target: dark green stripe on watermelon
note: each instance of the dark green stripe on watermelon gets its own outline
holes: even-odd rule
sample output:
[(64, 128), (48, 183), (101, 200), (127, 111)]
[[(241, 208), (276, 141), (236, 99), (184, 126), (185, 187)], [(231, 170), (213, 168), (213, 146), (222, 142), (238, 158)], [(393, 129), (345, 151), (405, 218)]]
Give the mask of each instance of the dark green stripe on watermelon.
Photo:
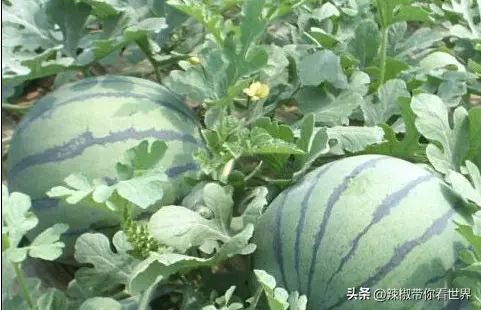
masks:
[(450, 274), (451, 272), (451, 270), (449, 270), (445, 272), (438, 275), (434, 276), (426, 281), (424, 286), (422, 287), (430, 287), (430, 285), (435, 284), (439, 282), (444, 280), (445, 281)]
[(139, 100), (146, 100), (150, 101), (177, 112), (196, 124), (198, 122), (191, 110), (178, 100), (177, 103), (172, 103), (165, 100), (160, 100), (156, 98), (164, 93), (154, 94), (156, 93), (148, 94), (144, 94), (120, 92), (97, 92), (75, 96), (69, 99), (54, 105), (45, 105), (41, 108), (32, 110), (32, 113), (28, 115), (17, 129), (17, 134), (19, 134), (26, 129), (37, 120), (49, 118), (57, 109), (70, 104), (76, 104), (92, 100), (92, 99), (107, 98), (120, 99), (125, 98)]
[[(386, 275), (399, 265), (403, 260), (413, 249), (429, 240), (431, 238), (442, 233), (448, 225), (448, 220), (454, 216), (456, 212), (453, 209), (446, 212), (440, 217), (435, 220), (425, 231), (421, 236), (413, 240), (407, 241), (399, 247), (395, 249), (395, 251), (391, 258), (387, 263), (380, 267), (374, 275), (369, 277), (366, 281), (359, 285), (358, 288), (363, 287), (372, 287), (380, 281)], [(325, 310), (330, 310), (336, 308), (348, 300), (344, 297), (337, 302)]]
[(42, 197), (44, 198), (32, 199), (32, 208), (36, 209), (34, 210), (39, 210), (56, 208), (58, 205), (60, 201), (59, 199), (47, 197)]
[(327, 291), (332, 281), (336, 275), (338, 275), (344, 266), (354, 254), (359, 244), (361, 238), (366, 235), (371, 228), (376, 224), (380, 222), (383, 218), (389, 215), (392, 209), (399, 205), (400, 202), (409, 195), (410, 192), (419, 185), (423, 183), (434, 179), (435, 177), (431, 174), (427, 173), (427, 174), (416, 179), (410, 182), (405, 186), (399, 190), (393, 193), (386, 197), (384, 201), (376, 208), (372, 216), (373, 217), (370, 223), (353, 239), (351, 243), (351, 247), (347, 255), (342, 258), (338, 267), (336, 271), (332, 275), (329, 279), (327, 283), (326, 290)]
[(104, 137), (94, 137), (91, 131), (85, 132), (74, 138), (62, 145), (51, 148), (46, 150), (41, 153), (28, 156), (13, 165), (9, 173), (10, 180), (14, 181), (20, 172), (32, 166), (61, 161), (72, 158), (81, 154), (89, 147), (96, 145), (105, 145), (130, 139), (141, 140), (149, 138), (153, 138), (165, 141), (180, 141), (187, 142), (201, 146), (201, 142), (196, 139), (191, 135), (168, 130), (157, 130), (153, 129), (142, 131), (138, 131), (132, 127), (122, 131), (116, 132)]
[(295, 266), (298, 282), (298, 287), (301, 287), (301, 283), (300, 278), (301, 280), (300, 267), (300, 240), (304, 229), (305, 221), (306, 214), (309, 206), (309, 202), (313, 193), (314, 189), (317, 187), (318, 183), (323, 175), (328, 172), (329, 168), (333, 165), (332, 163), (327, 165), (321, 169), (319, 173), (315, 177), (315, 181), (313, 181), (306, 194), (301, 204), (300, 214), (300, 218), (296, 228), (295, 251), (294, 249), (295, 257)]
[(288, 197), (288, 195), (291, 189), (287, 189), (284, 193), (283, 201), (282, 202), (276, 213), (274, 232), (274, 241), (273, 245), (277, 263), (280, 269), (281, 275), (281, 280), (285, 288), (287, 288), (287, 283), (284, 270), (283, 253), (282, 247), (281, 228), (282, 216), (283, 212), (283, 208)]
[(69, 89), (75, 92), (84, 91), (89, 91), (88, 86), (101, 86), (114, 91), (120, 91), (126, 93), (130, 93), (133, 91), (138, 92), (142, 92), (140, 89), (129, 89), (129, 85), (143, 87), (153, 92), (152, 93), (146, 92), (153, 96), (154, 101), (159, 101), (154, 98), (163, 97), (161, 105), (170, 106), (183, 114), (192, 120), (197, 124), (199, 124), (198, 120), (194, 115), (192, 111), (184, 102), (183, 98), (172, 92), (163, 85), (152, 82), (152, 81), (134, 77), (130, 77), (110, 75), (104, 78), (102, 77), (94, 77), (85, 79), (75, 83), (66, 85)]
[(187, 163), (189, 164), (180, 165), (176, 166), (166, 169), (165, 173), (169, 178), (173, 178), (185, 172), (197, 170), (200, 168), (198, 164), (194, 163)]
[(317, 259), (318, 252), (326, 230), (331, 214), (332, 210), (337, 202), (341, 196), (347, 189), (351, 181), (363, 172), (371, 168), (374, 168), (379, 162), (387, 159), (387, 157), (376, 157), (365, 162), (355, 167), (353, 171), (343, 179), (343, 182), (337, 186), (329, 197), (320, 227), (315, 237), (315, 242), (309, 271), (308, 284), (307, 297), (311, 296), (312, 286), (312, 282), (315, 271), (315, 266)]
[(66, 84), (64, 87), (76, 92), (88, 90), (88, 87), (98, 85), (102, 86), (109, 85), (123, 84), (136, 86), (140, 86), (148, 88), (151, 90), (156, 91), (163, 87), (159, 84), (147, 80), (139, 79), (141, 78), (118, 76), (109, 76), (105, 78), (103, 77), (95, 77), (87, 78), (75, 83), (70, 84)]

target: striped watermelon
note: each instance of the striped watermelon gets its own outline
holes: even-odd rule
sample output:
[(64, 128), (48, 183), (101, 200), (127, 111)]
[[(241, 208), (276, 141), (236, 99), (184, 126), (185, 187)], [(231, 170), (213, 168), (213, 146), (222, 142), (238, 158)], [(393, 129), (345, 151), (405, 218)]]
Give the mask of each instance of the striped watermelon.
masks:
[(18, 191), (30, 195), (33, 201), (33, 211), (39, 218), (39, 225), (28, 237), (35, 236), (40, 231), (56, 223), (63, 222), (69, 224), (70, 229), (63, 238), (71, 248), (76, 236), (94, 227), (98, 228), (115, 226), (119, 219), (110, 212), (102, 211), (83, 205), (72, 206), (58, 200), (48, 198), (45, 193), (54, 186), (64, 185), (64, 179), (72, 173), (82, 173), (93, 178), (105, 178), (110, 181), (115, 176), (114, 165), (121, 157), (124, 151), (137, 145), (144, 139), (165, 141), (169, 147), (162, 163), (171, 181), (167, 187), (166, 193), (161, 203), (168, 204), (184, 193), (187, 189), (181, 178), (184, 172), (197, 170), (191, 154), (202, 145), (197, 121), (194, 115), (181, 99), (156, 83), (138, 78), (117, 76), (106, 76), (86, 79), (78, 82), (65, 85), (39, 100), (21, 121), (12, 139), (7, 162), (9, 191)]
[[(444, 301), (397, 301), (376, 302), (373, 297), (376, 289), (403, 289), (446, 288), (449, 271), (455, 265), (456, 247), (463, 246), (464, 241), (455, 230), (454, 220), (464, 224), (467, 220), (453, 208), (459, 199), (434, 175), (414, 164), (393, 157), (374, 155), (362, 155), (336, 161), (319, 168), (308, 174), (299, 183), (280, 194), (273, 202), (261, 218), (255, 232), (253, 241), (258, 247), (253, 256), (254, 269), (263, 269), (275, 276), (280, 286), (292, 291), (296, 290), (308, 296), (308, 310), (352, 309), (444, 309)], [(348, 288), (355, 288), (357, 294), (361, 288), (370, 288), (371, 300), (347, 300)]]

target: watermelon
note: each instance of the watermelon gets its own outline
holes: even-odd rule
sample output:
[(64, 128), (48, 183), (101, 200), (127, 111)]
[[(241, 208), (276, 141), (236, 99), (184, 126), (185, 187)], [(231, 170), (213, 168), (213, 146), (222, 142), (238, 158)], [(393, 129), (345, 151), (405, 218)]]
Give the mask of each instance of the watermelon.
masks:
[[(267, 271), (277, 279), (278, 285), (290, 291), (297, 291), (307, 296), (309, 310), (353, 309), (444, 309), (448, 301), (423, 296), (420, 300), (403, 301), (393, 300), (382, 302), (375, 301), (374, 295), (383, 292), (392, 296), (401, 289), (418, 290), (447, 288), (449, 275), (455, 265), (457, 249), (465, 246), (464, 240), (455, 230), (454, 220), (465, 224), (470, 222), (469, 215), (464, 215), (458, 208), (459, 198), (435, 175), (417, 165), (393, 157), (377, 155), (361, 155), (338, 160), (316, 169), (308, 174), (294, 186), (284, 191), (276, 197), (258, 222), (253, 241), (258, 247), (251, 260), (254, 268)], [(348, 299), (348, 288), (351, 297), (358, 297), (357, 301)], [(359, 300), (369, 296), (370, 300)]]
[(63, 201), (47, 197), (45, 193), (55, 186), (65, 185), (64, 179), (72, 173), (81, 173), (91, 178), (103, 178), (109, 182), (115, 179), (115, 164), (126, 150), (136, 146), (143, 140), (161, 140), (166, 142), (168, 149), (161, 163), (170, 179), (166, 185), (164, 197), (158, 204), (169, 204), (188, 190), (183, 178), (186, 172), (198, 170), (191, 154), (202, 146), (198, 122), (195, 116), (183, 100), (159, 84), (138, 78), (117, 76), (106, 76), (85, 79), (79, 82), (63, 85), (53, 92), (39, 100), (20, 122), (12, 138), (7, 161), (8, 176), (7, 181), (11, 192), (18, 191), (29, 195), (32, 199), (33, 211), (39, 219), (39, 224), (27, 237), (32, 237), (55, 223), (65, 223), (70, 226), (69, 231), (64, 234), (63, 239), (66, 243), (66, 253), (71, 252), (73, 243), (77, 236), (93, 228), (97, 231), (107, 230), (119, 224), (119, 217), (112, 212), (91, 207), (81, 203), (73, 206)]

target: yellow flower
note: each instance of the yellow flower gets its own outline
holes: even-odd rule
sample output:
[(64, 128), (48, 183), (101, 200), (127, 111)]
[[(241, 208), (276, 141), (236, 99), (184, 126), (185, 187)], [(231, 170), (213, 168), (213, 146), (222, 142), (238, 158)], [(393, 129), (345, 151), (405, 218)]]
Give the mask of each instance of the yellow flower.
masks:
[(249, 87), (249, 88), (244, 89), (243, 92), (248, 95), (251, 99), (255, 101), (260, 99), (265, 98), (269, 95), (269, 87), (267, 84), (263, 84), (259, 82), (253, 82)]
[(191, 64), (195, 65), (200, 64), (200, 58), (196, 56), (192, 56), (188, 58), (188, 60)]

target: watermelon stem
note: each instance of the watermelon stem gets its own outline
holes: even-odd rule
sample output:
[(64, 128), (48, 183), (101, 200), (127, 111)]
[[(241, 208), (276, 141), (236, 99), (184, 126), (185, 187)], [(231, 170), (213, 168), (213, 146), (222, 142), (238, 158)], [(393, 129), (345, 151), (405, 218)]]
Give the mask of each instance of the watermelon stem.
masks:
[(27, 288), (27, 287), (23, 273), (20, 267), (20, 263), (15, 263), (13, 264), (15, 272), (17, 276), (18, 282), (21, 290), (28, 305), (29, 309), (33, 309), (34, 307), (32, 300), (32, 299)]
[(246, 176), (244, 180), (245, 182), (253, 178), (257, 173), (258, 172), (260, 171), (263, 164), (263, 163), (262, 159), (257, 166), (249, 173), (250, 174)]
[(157, 82), (160, 84), (162, 79), (161, 78), (160, 68), (157, 65), (157, 61), (152, 57), (152, 53), (149, 47), (149, 42), (145, 39), (141, 39), (136, 41), (137, 45), (146, 56), (149, 61), (152, 65), (153, 66), (156, 77)]
[(255, 310), (258, 304), (263, 292), (263, 288), (260, 284), (256, 291), (255, 295), (253, 297), (249, 307), (247, 310)]
[(16, 104), (2, 103), (2, 109), (9, 110), (7, 111), (12, 111), (23, 112), (31, 108), (33, 104)]
[(8, 151), (10, 147), (10, 145), (12, 138), (11, 136), (3, 138), (2, 137), (2, 142), (1, 140), (2, 146), (2, 160), (8, 153)]

